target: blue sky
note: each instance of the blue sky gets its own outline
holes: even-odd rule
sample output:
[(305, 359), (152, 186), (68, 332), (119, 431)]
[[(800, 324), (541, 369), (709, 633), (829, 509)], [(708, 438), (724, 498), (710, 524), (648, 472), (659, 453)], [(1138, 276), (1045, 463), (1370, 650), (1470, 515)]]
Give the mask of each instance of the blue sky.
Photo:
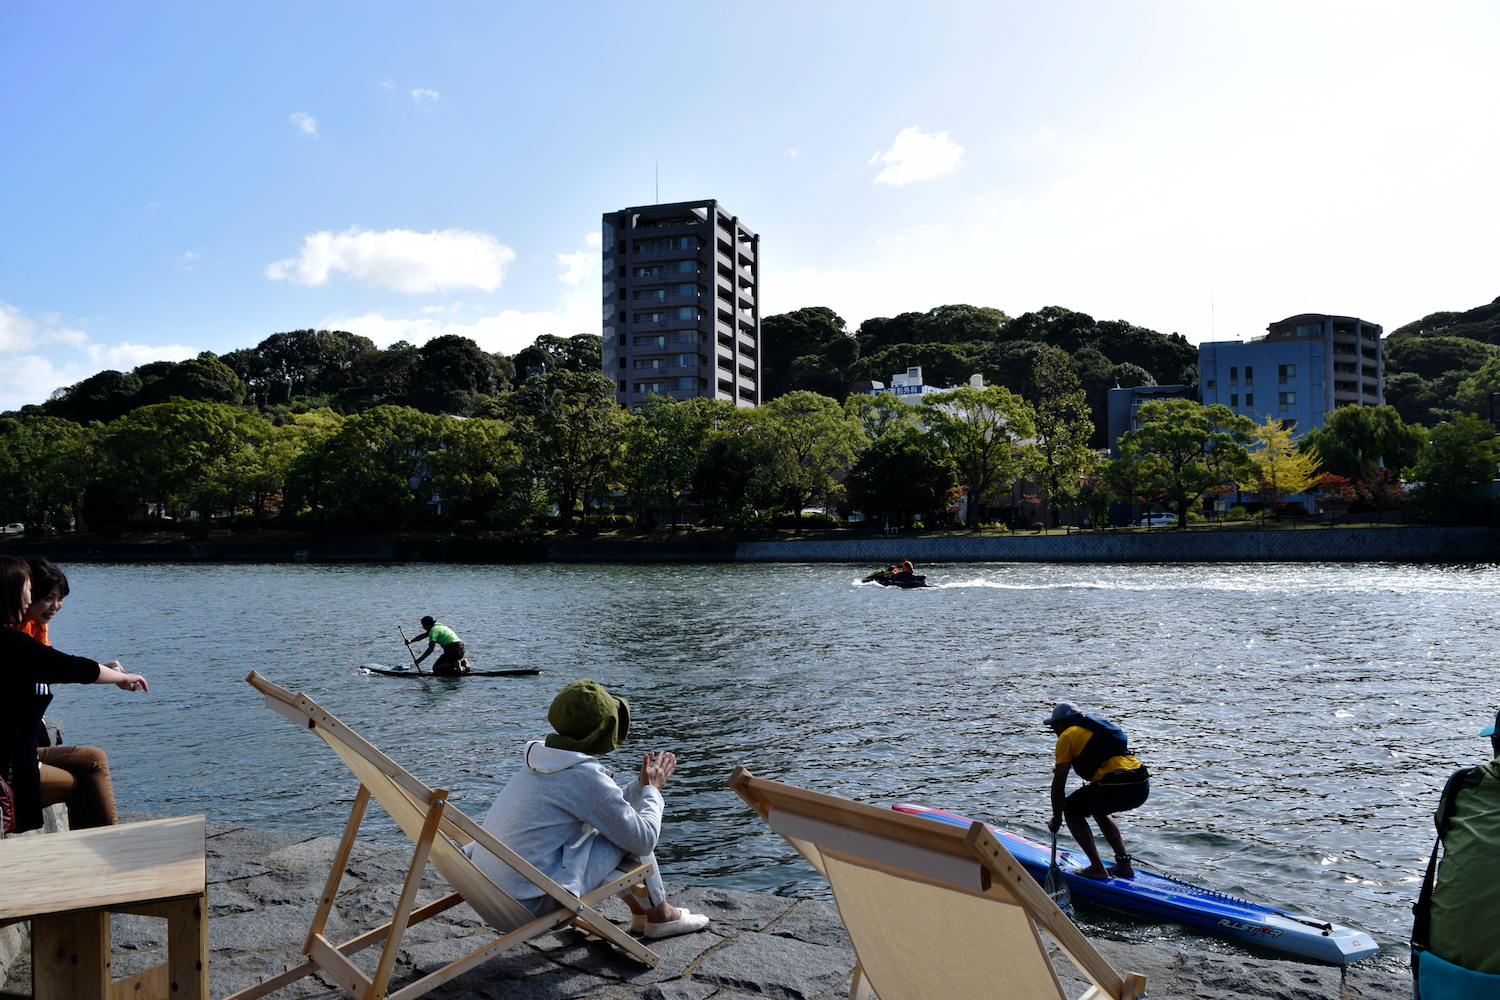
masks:
[(0, 0), (0, 408), (13, 408), (104, 368), (251, 346), (278, 330), (339, 326), (387, 343), (455, 332), (511, 353), (540, 333), (599, 332), (599, 214), (652, 201), (658, 162), (661, 201), (716, 197), (762, 235), (763, 312), (828, 304), (848, 321), (965, 301), (1018, 313), (1053, 303), (1202, 340), (1255, 336), (1271, 321), (1304, 310), (1352, 313), (1393, 328), (1433, 310), (1470, 307), (1499, 295), (1500, 8), (1493, 5), (1110, 3), (413, 4), (36, 4)]

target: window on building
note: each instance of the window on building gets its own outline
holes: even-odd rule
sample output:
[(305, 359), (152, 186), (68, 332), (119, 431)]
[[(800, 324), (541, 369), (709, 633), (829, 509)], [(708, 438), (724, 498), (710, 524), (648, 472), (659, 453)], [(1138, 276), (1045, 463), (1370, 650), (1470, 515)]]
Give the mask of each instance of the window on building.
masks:
[(651, 266), (636, 267), (634, 273), (636, 277), (650, 277), (661, 274), (663, 270), (663, 265), (651, 265)]
[(1375, 396), (1379, 394), (1378, 386), (1372, 383), (1365, 383), (1363, 386), (1363, 394), (1369, 396)]
[[(666, 289), (654, 289), (650, 290), (635, 290), (633, 297), (636, 300), (651, 300), (664, 301), (666, 294)], [(620, 294), (624, 297), (624, 291)]]
[(627, 267), (623, 265), (619, 267), (619, 277), (623, 278), (627, 276)]
[(1357, 393), (1360, 385), (1354, 381), (1335, 380), (1335, 392), (1346, 393)]
[(701, 312), (695, 306), (686, 306), (684, 307), (679, 307), (673, 310), (669, 310), (668, 318), (674, 319), (693, 320), (705, 318), (706, 314)]
[(1245, 393), (1245, 408), (1253, 408), (1253, 394), (1249, 393)]
[(644, 346), (649, 347), (653, 346), (658, 347), (664, 347), (667, 340), (666, 335), (659, 335), (651, 336), (635, 336), (634, 343), (637, 347)]
[(682, 353), (674, 356), (673, 360), (675, 365), (679, 367), (696, 367), (704, 363), (706, 359), (695, 353)]
[(1296, 419), (1286, 419), (1281, 421), (1283, 428), (1289, 431), (1294, 431), (1298, 422)]
[(1245, 385), (1249, 385), (1253, 384), (1253, 367), (1248, 365), (1244, 369), (1244, 381)]
[(674, 331), (671, 335), (671, 341), (677, 343), (691, 343), (706, 342), (707, 338), (706, 332), (689, 329)]
[(623, 310), (618, 313), (618, 322), (622, 323), (626, 322), (626, 314)]
[(626, 241), (619, 241), (618, 246), (618, 252), (622, 254), (626, 252)]
[(1278, 404), (1283, 407), (1288, 406), (1296, 405), (1296, 392), (1280, 392), (1278, 395)]
[(623, 393), (627, 391), (627, 381), (621, 380), (618, 384), (618, 391)]
[(619, 346), (626, 346), (627, 340), (627, 335), (622, 333), (618, 337)]
[(639, 382), (635, 383), (635, 391), (638, 393), (663, 393), (666, 382), (658, 381), (655, 382)]
[(651, 312), (647, 313), (634, 313), (633, 322), (638, 323), (650, 323), (663, 322), (667, 317), (666, 312)]
[(676, 390), (693, 390), (707, 387), (707, 380), (702, 378), (691, 376), (685, 376), (667, 380), (669, 387)]
[(699, 293), (699, 288), (696, 284), (686, 283), (675, 286), (674, 294), (685, 296), (697, 296)]
[(1231, 385), (1236, 385), (1238, 382), (1238, 366), (1231, 366), (1229, 370), (1229, 379)]
[(1215, 380), (1208, 380), (1206, 383), (1207, 388), (1211, 389), (1215, 388)]
[(1239, 398), (1238, 394), (1230, 394), (1230, 406), (1233, 408), (1238, 408), (1239, 404)]
[(1295, 364), (1278, 365), (1278, 382), (1284, 384), (1291, 378), (1295, 377)]
[(636, 370), (646, 369), (658, 370), (664, 367), (665, 363), (664, 359), (655, 358), (649, 359), (635, 359), (633, 366)]
[(699, 269), (697, 262), (693, 260), (681, 260), (668, 265), (668, 270), (677, 273), (696, 273)]
[(1352, 362), (1334, 362), (1333, 367), (1336, 374), (1358, 374), (1359, 364)]
[(1321, 322), (1316, 324), (1298, 325), (1296, 328), (1296, 337), (1321, 337), (1323, 333), (1323, 327)]
[(620, 289), (619, 294), (619, 298), (623, 300), (627, 298), (627, 293), (625, 289)]
[(623, 356), (619, 358), (619, 367), (623, 369), (627, 367), (627, 359)]

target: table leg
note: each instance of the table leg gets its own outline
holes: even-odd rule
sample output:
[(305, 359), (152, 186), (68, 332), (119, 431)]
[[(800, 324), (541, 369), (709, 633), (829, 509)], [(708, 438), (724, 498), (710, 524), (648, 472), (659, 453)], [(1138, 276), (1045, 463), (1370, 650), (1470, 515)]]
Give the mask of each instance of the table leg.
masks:
[(32, 919), (32, 960), (33, 994), (35, 1000), (105, 1000), (110, 986), (110, 933), (108, 912), (93, 911)]
[(166, 904), (168, 924), (168, 963), (172, 1000), (209, 1000), (208, 931), (205, 894), (197, 897), (174, 901)]

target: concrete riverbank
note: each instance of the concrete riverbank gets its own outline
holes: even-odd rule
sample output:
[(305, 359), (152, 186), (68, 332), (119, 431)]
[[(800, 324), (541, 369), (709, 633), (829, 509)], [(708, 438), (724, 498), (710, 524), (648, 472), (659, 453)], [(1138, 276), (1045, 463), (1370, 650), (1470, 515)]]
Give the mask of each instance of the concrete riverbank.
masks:
[[(847, 996), (855, 957), (833, 905), (824, 900), (668, 885), (673, 902), (710, 915), (713, 922), (705, 932), (651, 943), (663, 960), (656, 969), (646, 969), (602, 943), (567, 930), (511, 950), (432, 993), (457, 1000), (616, 1000), (745, 1000), (750, 997), (807, 1000)], [(300, 949), (338, 839), (210, 821), (208, 828), (209, 928), (211, 997), (221, 998), (301, 961)], [(1343, 1000), (1410, 997), (1409, 976), (1372, 962), (1348, 970), (1259, 957), (1195, 938), (1164, 945), (1096, 941), (1117, 970), (1144, 972), (1152, 998), (1283, 998)], [(351, 858), (328, 934), (339, 941), (379, 925), (389, 917), (410, 860), (410, 850), (390, 844), (360, 840)], [(402, 944), (395, 986), (447, 964), (497, 936), (465, 904), (410, 930)], [(129, 916), (113, 917), (113, 976), (125, 977), (164, 960), (165, 921)], [(345, 996), (329, 981), (310, 977), (275, 996), (333, 998)], [(24, 957), (13, 966), (4, 987), (6, 997), (30, 995), (30, 967)], [(1087, 984), (1060, 955), (1056, 963), (1069, 997), (1079, 996)], [(429, 867), (417, 902), (434, 900), (449, 890)], [(607, 915), (628, 927), (628, 911), (615, 899), (604, 908)], [(362, 963), (373, 966), (379, 949), (368, 950)]]
[(803, 537), (734, 542), (714, 530), (580, 537), (511, 539), (484, 536), (418, 535), (319, 536), (304, 532), (252, 530), (200, 538), (177, 533), (146, 534), (114, 539), (72, 535), (43, 540), (8, 539), (0, 542), (0, 550), (22, 556), (46, 556), (62, 562), (186, 563), (219, 562), (397, 563), (410, 562), (493, 564), (536, 562), (617, 563), (837, 562), (875, 564), (910, 559), (921, 564), (976, 562), (1082, 563), (1391, 562), (1468, 564), (1500, 562), (1500, 527), (1383, 526), (1369, 527), (1324, 526), (1262, 529), (1255, 524), (1186, 532), (1130, 530), (1038, 535), (1022, 532), (984, 535), (872, 536), (836, 532), (828, 538), (813, 530)]

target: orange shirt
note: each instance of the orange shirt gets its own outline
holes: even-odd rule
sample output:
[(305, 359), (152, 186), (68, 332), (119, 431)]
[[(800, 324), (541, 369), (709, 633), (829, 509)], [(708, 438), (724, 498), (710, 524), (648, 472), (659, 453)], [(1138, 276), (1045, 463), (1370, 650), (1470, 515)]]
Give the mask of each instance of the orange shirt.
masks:
[(30, 621), (24, 621), (18, 626), (12, 626), (31, 636), (46, 645), (50, 646), (47, 624)]

